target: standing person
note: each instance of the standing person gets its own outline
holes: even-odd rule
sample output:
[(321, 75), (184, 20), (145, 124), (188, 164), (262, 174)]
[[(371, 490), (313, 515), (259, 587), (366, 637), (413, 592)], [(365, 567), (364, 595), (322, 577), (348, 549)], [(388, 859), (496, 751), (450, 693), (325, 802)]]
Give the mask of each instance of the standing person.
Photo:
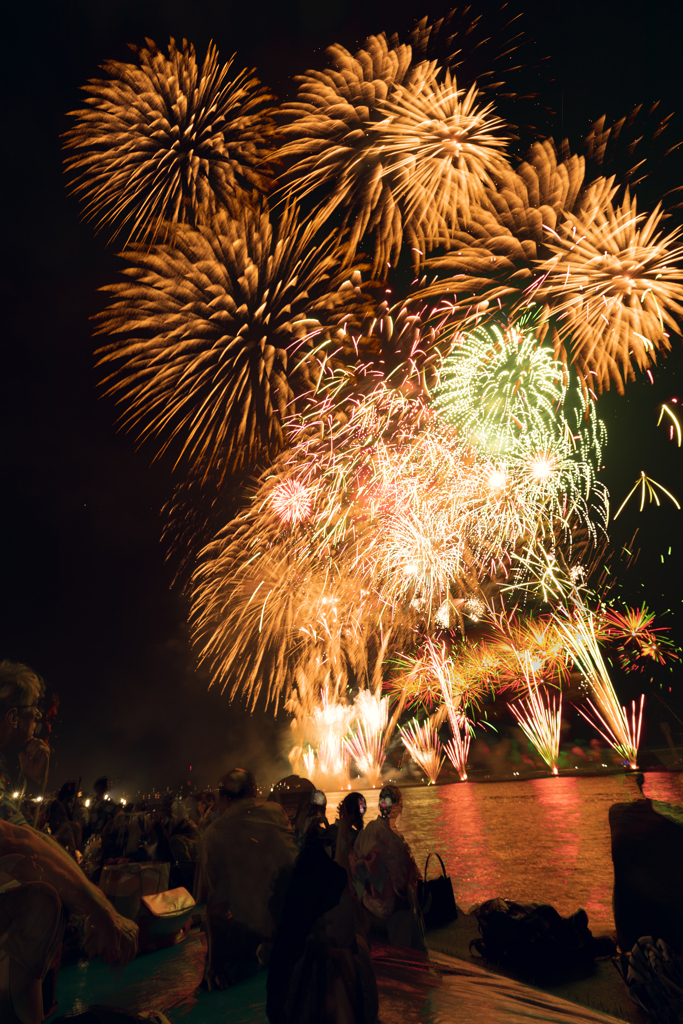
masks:
[[(292, 832), (281, 807), (273, 802), (256, 804), (256, 784), (252, 772), (236, 768), (221, 779), (218, 805), (224, 804), (226, 809), (205, 831), (195, 893), (197, 901), (206, 903), (207, 956), (203, 982), (209, 990), (225, 988), (258, 969), (257, 949), (272, 940), (281, 903), (298, 852)], [(261, 960), (265, 959), (265, 949), (261, 949)]]
[(20, 790), (20, 786), (12, 781), (8, 759), (15, 755), (24, 778), (34, 785), (41, 796), (46, 786), (49, 770), (49, 746), (34, 735), (42, 717), (41, 702), (44, 688), (41, 678), (28, 666), (4, 660), (0, 664), (0, 818), (13, 824), (27, 825), (27, 820), (10, 793)]
[(373, 931), (387, 938), (391, 945), (426, 950), (424, 935), (424, 924), (417, 897), (417, 882), (421, 876), (407, 842), (395, 829), (402, 810), (402, 795), (397, 786), (389, 785), (382, 789), (379, 799), (379, 816), (360, 831), (349, 856), (354, 888), (358, 897), (370, 914)]
[(95, 795), (89, 811), (88, 822), (84, 834), (85, 842), (93, 836), (101, 837), (105, 827), (114, 816), (118, 808), (108, 796), (109, 780), (105, 775), (96, 780), (93, 787)]
[(293, 869), (269, 963), (266, 1010), (270, 1024), (375, 1024), (378, 1007), (377, 989), (367, 940), (368, 916), (357, 900), (350, 885), (349, 853), (352, 843), (351, 832), (362, 830), (362, 812), (358, 794), (348, 794), (339, 807), (334, 858), (328, 855), (325, 832), (314, 825), (305, 831), (301, 853)]

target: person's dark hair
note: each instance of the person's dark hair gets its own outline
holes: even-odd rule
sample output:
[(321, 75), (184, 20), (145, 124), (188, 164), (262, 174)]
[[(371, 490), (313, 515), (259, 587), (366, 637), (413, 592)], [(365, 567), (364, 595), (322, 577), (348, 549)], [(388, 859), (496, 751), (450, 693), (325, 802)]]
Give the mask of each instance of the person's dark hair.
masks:
[(94, 781), (93, 787), (95, 789), (103, 787), (106, 791), (109, 787), (109, 781), (107, 776), (103, 776)]
[(366, 811), (367, 805), (365, 798), (360, 792), (350, 792), (338, 806), (338, 813), (340, 817), (345, 811), (352, 825), (355, 825), (358, 829), (363, 829), (363, 817)]
[(235, 799), (239, 799), (256, 796), (256, 782), (253, 773), (247, 770), (241, 769), (234, 769), (224, 775), (219, 781), (219, 794), (221, 798)]
[(75, 797), (77, 788), (77, 782), (74, 780), (70, 780), (62, 785), (57, 795), (57, 799), (61, 802), (71, 801)]
[(0, 664), (0, 716), (4, 716), (13, 707), (29, 706), (39, 700), (44, 692), (44, 684), (42, 678), (31, 668), (21, 663), (15, 663), (4, 659)]

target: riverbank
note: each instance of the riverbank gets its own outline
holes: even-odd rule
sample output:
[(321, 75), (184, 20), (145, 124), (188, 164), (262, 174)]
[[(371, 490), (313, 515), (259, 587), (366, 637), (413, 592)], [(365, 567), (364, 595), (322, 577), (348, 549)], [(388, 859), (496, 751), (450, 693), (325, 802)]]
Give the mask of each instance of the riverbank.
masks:
[[(612, 958), (608, 957), (598, 961), (592, 966), (564, 979), (561, 983), (545, 986), (537, 986), (541, 991), (602, 1013), (609, 1014), (631, 1024), (647, 1024), (647, 1016), (630, 999), (625, 985)], [(469, 943), (480, 935), (476, 918), (459, 908), (458, 920), (443, 928), (427, 933), (427, 945), (430, 951), (448, 955), (466, 963), (475, 965), (489, 973), (528, 983), (516, 973), (489, 964), (479, 956), (470, 954)]]

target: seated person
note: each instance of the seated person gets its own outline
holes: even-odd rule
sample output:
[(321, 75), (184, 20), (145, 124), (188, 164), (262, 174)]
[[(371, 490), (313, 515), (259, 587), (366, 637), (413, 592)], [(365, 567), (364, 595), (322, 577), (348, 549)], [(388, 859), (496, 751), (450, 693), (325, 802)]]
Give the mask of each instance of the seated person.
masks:
[(88, 841), (92, 836), (101, 838), (104, 828), (117, 812), (118, 806), (108, 797), (109, 781), (105, 775), (94, 782), (95, 797), (90, 806), (87, 825), (84, 830), (84, 841)]
[(279, 909), (298, 851), (292, 832), (281, 807), (275, 802), (256, 803), (256, 783), (251, 772), (235, 769), (221, 779), (219, 791), (219, 804), (225, 804), (226, 810), (205, 830), (195, 889), (195, 900), (206, 903), (207, 956), (203, 982), (209, 990), (225, 988), (258, 969), (257, 949), (271, 942)]
[[(8, 797), (4, 775), (0, 780), (0, 1020), (11, 1019), (11, 1011), (22, 1024), (41, 1024), (44, 1016), (41, 982), (55, 956), (61, 940), (62, 906), (84, 917), (86, 948), (91, 956), (103, 954), (109, 963), (126, 963), (136, 955), (138, 930), (135, 924), (119, 916), (103, 894), (89, 882), (66, 851), (50, 837), (30, 827)], [(24, 665), (5, 661), (0, 664), (0, 760), (9, 753), (17, 754), (23, 773), (41, 787), (46, 784), (49, 763), (49, 748), (33, 735), (42, 715), (39, 707), (42, 687), (39, 677)]]
[(77, 798), (77, 784), (74, 780), (65, 783), (58, 792), (54, 799), (50, 801), (46, 809), (46, 823), (52, 835), (72, 856), (76, 857), (76, 851), (81, 849), (82, 841), (82, 828), (75, 815), (75, 805)]
[[(641, 936), (652, 936), (655, 940), (662, 939), (679, 953), (683, 951), (683, 882), (680, 874), (683, 861), (683, 808), (656, 800), (641, 799), (628, 803), (613, 804), (609, 810), (609, 818), (614, 876), (613, 907), (618, 943), (623, 952), (629, 952)], [(638, 774), (636, 781), (642, 786), (643, 776)]]
[(84, 917), (85, 925), (85, 947), (89, 956), (103, 955), (106, 962), (126, 964), (136, 955), (138, 930), (133, 922), (119, 916), (101, 891), (88, 881), (71, 857), (51, 838), (26, 826), (19, 826), (0, 820), (0, 950), (5, 956), (0, 958), (0, 1005), (10, 997), (16, 1014), (22, 1024), (41, 1024), (43, 1017), (41, 981), (61, 940), (62, 906)]
[(387, 785), (380, 792), (378, 818), (364, 827), (356, 839), (350, 854), (353, 883), (357, 895), (370, 914), (373, 931), (386, 938), (393, 945), (425, 950), (424, 925), (417, 897), (417, 881), (421, 877), (406, 840), (394, 829), (402, 808), (402, 796), (397, 786)]

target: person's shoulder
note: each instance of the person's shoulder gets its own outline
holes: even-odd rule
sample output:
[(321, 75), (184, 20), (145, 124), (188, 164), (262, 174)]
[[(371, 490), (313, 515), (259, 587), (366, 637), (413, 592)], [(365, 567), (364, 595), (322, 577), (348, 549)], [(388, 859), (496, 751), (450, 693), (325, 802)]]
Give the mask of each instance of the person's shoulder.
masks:
[(0, 819), (12, 825), (19, 826), (28, 826), (28, 822), (24, 815), (15, 804), (5, 797), (0, 797)]

